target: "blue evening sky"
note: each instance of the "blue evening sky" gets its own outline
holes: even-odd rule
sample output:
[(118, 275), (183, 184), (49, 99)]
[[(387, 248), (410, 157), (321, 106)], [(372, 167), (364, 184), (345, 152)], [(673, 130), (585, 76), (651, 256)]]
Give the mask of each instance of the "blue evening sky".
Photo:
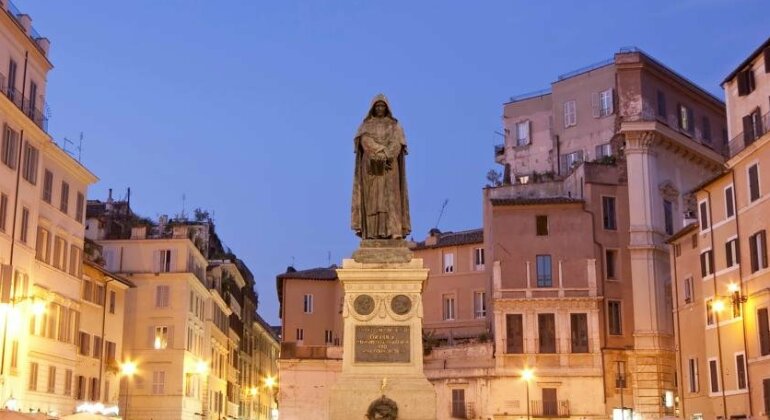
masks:
[(256, 276), (261, 315), (271, 323), (279, 324), (275, 277), (293, 262), (300, 269), (337, 263), (354, 251), (358, 241), (348, 227), (353, 158), (352, 137), (375, 93), (386, 92), (407, 135), (410, 153), (407, 163), (414, 239), (422, 239), (435, 224), (443, 201), (450, 200), (439, 228), (453, 231), (481, 227), (481, 192), (487, 170), (494, 168), (493, 145), (500, 142), (502, 103), (511, 95), (548, 87), (557, 75), (608, 58), (621, 47), (636, 45), (721, 98), (721, 79), (770, 35), (766, 0), (526, 1), (324, 1), (194, 1), (190, 0), (80, 1), (15, 0), (18, 7), (32, 16), (35, 28), (52, 42), (50, 57), (55, 66), (49, 77), (47, 98), (51, 111), (50, 130), (56, 141), (85, 134), (81, 161), (101, 179), (89, 192), (89, 198), (104, 200), (111, 186), (119, 199), (130, 186), (134, 211), (153, 217), (181, 212), (185, 195), (187, 212), (196, 207), (212, 210), (221, 238), (247, 263)]

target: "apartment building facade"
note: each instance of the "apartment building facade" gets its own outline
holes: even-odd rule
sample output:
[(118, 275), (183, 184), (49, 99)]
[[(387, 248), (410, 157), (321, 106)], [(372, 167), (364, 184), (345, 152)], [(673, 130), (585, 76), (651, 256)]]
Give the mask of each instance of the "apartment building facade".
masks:
[(22, 13), (8, 0), (0, 4), (0, 116), (3, 131), (0, 146), (0, 281), (0, 304), (4, 306), (0, 350), (0, 398), (6, 407), (55, 414), (67, 414), (76, 410), (72, 392), (72, 379), (77, 366), (78, 321), (82, 319), (81, 282), (83, 266), (85, 199), (88, 187), (98, 179), (56, 144), (48, 133), (45, 99), (47, 75), (53, 66), (48, 58), (49, 41), (33, 29), (30, 16)]
[(767, 233), (770, 229), (768, 195), (770, 156), (770, 140), (768, 114), (770, 110), (770, 40), (767, 40), (730, 74), (723, 83), (726, 98), (730, 139), (725, 148), (728, 158), (722, 172), (694, 189), (697, 211), (691, 223), (668, 240), (671, 244), (672, 290), (677, 333), (677, 361), (680, 379), (679, 392), (682, 418), (691, 419), (724, 418), (766, 418), (770, 413), (770, 330), (768, 318), (770, 271), (768, 267)]
[[(542, 389), (542, 406), (529, 407), (556, 412), (568, 407), (569, 416), (621, 416), (622, 410), (648, 419), (676, 415), (674, 338), (668, 257), (665, 238), (685, 225), (685, 214), (694, 211), (695, 203), (688, 191), (720, 170), (726, 138), (724, 105), (716, 98), (640, 50), (625, 48), (606, 61), (559, 76), (549, 90), (517, 98), (504, 105), (505, 143), (495, 148), (496, 161), (505, 166), (504, 185), (485, 190), (485, 246), (491, 271), (497, 362), (511, 365), (503, 374), (513, 375), (525, 367), (541, 371), (537, 386)], [(603, 389), (602, 395), (581, 395), (582, 388)], [(521, 391), (517, 396), (519, 412), (526, 406)], [(574, 395), (566, 402), (562, 395)]]
[[(275, 365), (276, 351), (258, 352), (255, 336), (266, 328), (255, 328), (257, 301), (253, 276), (244, 263), (222, 245), (209, 218), (192, 221), (161, 216), (157, 222), (136, 216), (126, 201), (113, 201), (111, 197), (105, 202), (88, 201), (87, 234), (102, 247), (106, 268), (119, 273), (137, 286), (127, 292), (125, 323), (132, 326), (124, 334), (123, 360), (135, 363), (137, 372), (123, 381), (120, 395), (125, 415), (133, 419), (155, 418), (258, 419), (271, 418), (275, 405), (267, 398), (260, 400), (258, 395), (267, 393), (263, 378), (258, 376), (260, 366), (264, 372), (267, 358)], [(275, 336), (260, 335), (261, 340), (273, 340), (273, 348), (278, 345)]]

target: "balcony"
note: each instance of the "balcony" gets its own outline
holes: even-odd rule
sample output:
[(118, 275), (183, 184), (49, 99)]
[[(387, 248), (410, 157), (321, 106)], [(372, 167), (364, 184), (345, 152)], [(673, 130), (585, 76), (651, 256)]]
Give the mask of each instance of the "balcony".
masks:
[(565, 400), (553, 401), (555, 400), (548, 401), (534, 400), (530, 402), (530, 413), (532, 417), (549, 418), (553, 418), (562, 417), (566, 418), (570, 417), (569, 406), (569, 401)]
[[(7, 78), (5, 74), (0, 73), (0, 91), (5, 96), (35, 124), (44, 131), (47, 133), (48, 119), (32, 100), (33, 98), (26, 98), (14, 86), (10, 86), (7, 82)], [(45, 108), (45, 104), (43, 102), (43, 108)]]
[(499, 144), (494, 146), (494, 150), (495, 160), (498, 163), (502, 163), (503, 158), (505, 153), (505, 148), (504, 144)]
[(750, 127), (752, 129), (740, 133), (731, 139), (726, 146), (724, 154), (731, 158), (733, 157), (755, 142), (770, 130), (770, 111), (758, 119), (754, 120)]

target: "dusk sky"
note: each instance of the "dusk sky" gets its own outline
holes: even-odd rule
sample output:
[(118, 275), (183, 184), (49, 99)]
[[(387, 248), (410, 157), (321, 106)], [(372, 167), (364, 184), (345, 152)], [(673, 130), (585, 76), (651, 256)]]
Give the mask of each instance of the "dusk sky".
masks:
[(50, 108), (50, 132), (58, 143), (65, 137), (76, 140), (83, 131), (82, 163), (101, 179), (89, 191), (88, 198), (104, 200), (110, 187), (119, 199), (130, 186), (132, 209), (145, 216), (172, 215), (188, 210), (198, 207), (212, 211), (220, 237), (254, 272), (260, 299), (259, 313), (271, 324), (280, 324), (274, 277), (293, 263), (299, 269), (329, 265), (349, 256), (359, 243), (349, 227), (353, 161), (353, 136), (376, 92), (386, 93), (406, 133), (409, 150), (407, 166), (414, 240), (422, 240), (437, 221), (443, 200), (450, 200), (438, 228), (453, 231), (481, 227), (482, 189), (487, 171), (495, 168), (493, 146), (500, 142), (502, 104), (510, 96), (547, 87), (558, 75), (611, 57), (621, 47), (636, 46), (721, 98), (720, 81), (769, 35), (768, 0), (544, 1), (214, 1), (85, 1), (14, 0), (21, 11), (30, 14), (37, 31), (51, 40), (50, 58), (55, 67), (49, 75), (47, 97)]

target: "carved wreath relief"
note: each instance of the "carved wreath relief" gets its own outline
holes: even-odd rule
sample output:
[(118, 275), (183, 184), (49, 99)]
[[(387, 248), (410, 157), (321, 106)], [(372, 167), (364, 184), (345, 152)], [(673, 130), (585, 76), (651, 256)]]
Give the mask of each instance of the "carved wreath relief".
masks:
[(412, 304), (411, 300), (408, 296), (404, 295), (398, 295), (393, 297), (391, 301), (391, 310), (395, 313), (399, 315), (405, 315), (411, 310)]
[(373, 298), (368, 295), (363, 294), (356, 297), (354, 301), (354, 308), (356, 312), (360, 315), (368, 315), (372, 313), (374, 309), (375, 303)]

